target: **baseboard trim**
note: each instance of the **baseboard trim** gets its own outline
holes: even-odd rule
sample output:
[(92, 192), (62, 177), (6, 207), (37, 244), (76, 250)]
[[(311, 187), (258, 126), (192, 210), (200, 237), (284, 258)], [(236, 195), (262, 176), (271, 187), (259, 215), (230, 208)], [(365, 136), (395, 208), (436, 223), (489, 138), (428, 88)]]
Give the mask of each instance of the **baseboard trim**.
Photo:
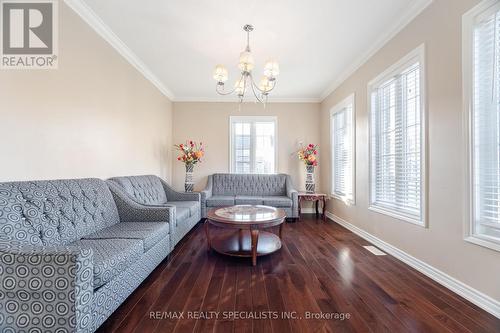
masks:
[(389, 254), (408, 265), (464, 298), (498, 318), (500, 318), (500, 302), (454, 278), (430, 265), (416, 258), (388, 243), (365, 231), (337, 216), (327, 211), (326, 216), (334, 222), (342, 226), (366, 240), (370, 242)]

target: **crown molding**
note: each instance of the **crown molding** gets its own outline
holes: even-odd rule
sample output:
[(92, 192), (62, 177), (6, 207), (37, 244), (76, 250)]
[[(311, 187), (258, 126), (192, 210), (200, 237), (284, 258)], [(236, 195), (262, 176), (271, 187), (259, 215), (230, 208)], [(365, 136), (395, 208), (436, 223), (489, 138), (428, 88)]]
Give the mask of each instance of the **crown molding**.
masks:
[(496, 300), (489, 296), (460, 281), (455, 278), (415, 257), (373, 235), (332, 213), (326, 210), (326, 215), (329, 219), (351, 231), (394, 257), (425, 275), (486, 311), (500, 319), (500, 301)]
[[(217, 96), (219, 97), (180, 97), (174, 98), (173, 102), (197, 102), (220, 103), (239, 103), (239, 99), (232, 97)], [(269, 104), (274, 103), (319, 103), (322, 101), (318, 98), (287, 98), (273, 97), (269, 97), (268, 102)], [(255, 103), (254, 99), (249, 99), (248, 101), (244, 101), (243, 103)]]
[(434, 1), (432, 0), (425, 0), (416, 2), (407, 10), (406, 14), (402, 15), (399, 20), (378, 39), (376, 41), (369, 49), (358, 58), (337, 77), (320, 96), (319, 100), (322, 101), (327, 97), (373, 56), (394, 37), (426, 8)]
[(166, 87), (139, 58), (136, 54), (129, 49), (126, 45), (103, 21), (87, 4), (80, 0), (64, 0), (65, 3), (76, 13), (99, 35), (106, 41), (122, 56), (134, 67), (148, 80), (164, 95), (172, 101), (175, 97), (171, 90)]

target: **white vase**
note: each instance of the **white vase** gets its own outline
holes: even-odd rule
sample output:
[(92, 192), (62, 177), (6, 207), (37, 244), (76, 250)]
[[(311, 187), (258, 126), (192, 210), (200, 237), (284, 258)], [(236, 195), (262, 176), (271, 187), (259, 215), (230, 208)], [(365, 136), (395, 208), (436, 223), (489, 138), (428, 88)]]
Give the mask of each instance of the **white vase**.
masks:
[(306, 165), (306, 193), (315, 193), (315, 189), (314, 170), (314, 166), (312, 165)]
[(193, 192), (194, 186), (193, 173), (194, 169), (194, 165), (192, 164), (186, 164), (185, 167), (186, 167), (185, 184), (185, 192)]

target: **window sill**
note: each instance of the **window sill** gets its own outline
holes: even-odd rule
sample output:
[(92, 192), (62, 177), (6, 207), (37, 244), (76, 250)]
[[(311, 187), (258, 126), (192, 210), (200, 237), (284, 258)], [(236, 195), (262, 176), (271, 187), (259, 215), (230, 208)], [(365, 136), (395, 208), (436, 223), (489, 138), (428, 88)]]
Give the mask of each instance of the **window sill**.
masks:
[(469, 235), (464, 238), (465, 241), (484, 247), (500, 252), (500, 239), (495, 238), (482, 235)]
[(337, 200), (341, 201), (347, 206), (354, 206), (355, 204), (355, 200), (346, 196), (342, 196), (337, 194), (332, 193), (331, 196), (333, 198)]
[(409, 223), (425, 228), (427, 228), (426, 222), (424, 221), (413, 218), (412, 217), (397, 213), (388, 209), (380, 207), (381, 206), (373, 206), (373, 205), (368, 207), (368, 209), (377, 213), (383, 214), (399, 220), (405, 222)]

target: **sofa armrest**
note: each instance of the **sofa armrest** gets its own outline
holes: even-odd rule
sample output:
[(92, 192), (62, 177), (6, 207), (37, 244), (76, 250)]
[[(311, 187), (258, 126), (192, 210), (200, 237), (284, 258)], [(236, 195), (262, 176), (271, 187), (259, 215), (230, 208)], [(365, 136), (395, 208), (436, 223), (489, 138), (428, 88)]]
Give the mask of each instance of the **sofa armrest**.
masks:
[(287, 196), (292, 199), (292, 217), (298, 217), (298, 192), (293, 186), (292, 180), (290, 175), (287, 175), (286, 182), (286, 186)]
[(202, 198), (203, 200), (203, 196), (205, 200), (211, 197), (212, 195), (213, 182), (213, 178), (210, 174), (207, 178), (207, 184), (204, 189), (200, 192), (202, 194)]
[(200, 194), (196, 192), (180, 192), (175, 190), (168, 185), (165, 181), (161, 179), (161, 182), (165, 191), (167, 198), (168, 201), (200, 201)]
[(213, 180), (212, 174), (207, 177), (207, 184), (205, 188), (200, 192), (201, 196), (201, 205), (202, 215), (200, 215), (204, 218), (207, 217), (207, 211), (206, 200), (212, 196)]
[[(146, 205), (138, 203), (132, 199), (118, 186), (108, 181), (108, 185), (115, 201), (120, 219), (121, 222), (164, 222), (175, 223), (175, 206), (170, 206), (166, 205), (162, 206), (158, 206)], [(172, 231), (173, 225), (170, 228)]]
[[(0, 318), (0, 327), (14, 331), (27, 331), (31, 328), (39, 328), (42, 323), (50, 324), (52, 331), (93, 332), (91, 310), (93, 295), (93, 253), (91, 249), (82, 249), (71, 246), (57, 246), (47, 247), (24, 245), (14, 241), (0, 241), (0, 308), (4, 314)], [(12, 308), (16, 303), (18, 308)], [(20, 304), (27, 307), (23, 309)]]
[(295, 197), (299, 198), (298, 197), (298, 191), (295, 189), (294, 189), (292, 181), (290, 176), (288, 175), (287, 174), (286, 185), (287, 196), (292, 199)]

